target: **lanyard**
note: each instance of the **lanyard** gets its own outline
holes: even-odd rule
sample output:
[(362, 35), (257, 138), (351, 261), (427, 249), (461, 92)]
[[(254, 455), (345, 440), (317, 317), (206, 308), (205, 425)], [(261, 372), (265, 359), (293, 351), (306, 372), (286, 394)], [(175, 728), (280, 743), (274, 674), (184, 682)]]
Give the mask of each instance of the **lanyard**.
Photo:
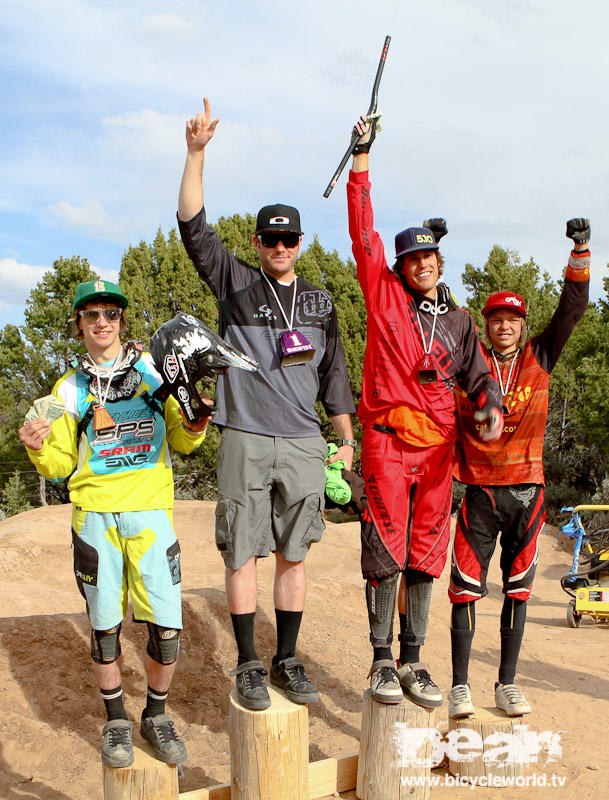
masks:
[(273, 286), (263, 270), (261, 269), (262, 274), (273, 294), (281, 311), (286, 324), (291, 332), (293, 327), (293, 325), (295, 306), (296, 294), (297, 276), (295, 276), (294, 283), (294, 287), (291, 311), (290, 320), (288, 320), (280, 300)]
[(428, 356), (431, 352), (437, 319), (438, 303), (437, 292), (436, 295), (434, 308), (432, 328), (429, 342), (429, 346), (427, 346), (421, 321), (419, 314), (418, 307), (416, 309), (418, 323), (420, 331), (424, 354)]
[(497, 371), (498, 381), (503, 398), (508, 396), (513, 369), (520, 353), (520, 349), (519, 349), (511, 362), (505, 387), (502, 380), (502, 375), (494, 351), (490, 351)]
[(100, 375), (97, 366), (91, 357), (89, 356), (92, 363), (97, 382), (97, 390), (99, 405), (104, 407), (108, 396), (110, 387), (116, 366), (122, 353), (122, 347), (121, 350), (113, 362), (110, 372), (104, 396), (102, 398), (101, 384)]

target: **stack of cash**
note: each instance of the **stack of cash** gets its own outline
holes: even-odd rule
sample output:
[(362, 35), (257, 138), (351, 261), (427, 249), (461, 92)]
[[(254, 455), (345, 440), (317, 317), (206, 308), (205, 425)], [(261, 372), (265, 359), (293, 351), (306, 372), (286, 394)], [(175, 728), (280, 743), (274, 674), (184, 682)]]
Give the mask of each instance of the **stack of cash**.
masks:
[(25, 417), (25, 421), (28, 421), (39, 418), (45, 418), (52, 422), (61, 417), (65, 412), (65, 407), (62, 401), (53, 395), (48, 395), (35, 400), (33, 406), (30, 407)]

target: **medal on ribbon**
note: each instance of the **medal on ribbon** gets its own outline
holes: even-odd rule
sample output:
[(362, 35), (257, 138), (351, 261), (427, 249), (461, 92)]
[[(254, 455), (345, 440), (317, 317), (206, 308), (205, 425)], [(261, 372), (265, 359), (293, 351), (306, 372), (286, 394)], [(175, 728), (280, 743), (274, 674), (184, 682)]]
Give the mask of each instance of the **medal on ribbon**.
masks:
[(418, 379), (421, 384), (429, 384), (437, 382), (438, 378), (438, 375), (433, 359), (429, 353), (426, 353), (419, 363), (418, 370)]
[(273, 294), (289, 330), (280, 333), (280, 343), (282, 356), (281, 363), (283, 367), (305, 364), (312, 360), (315, 353), (315, 349), (302, 332), (297, 329), (293, 328), (293, 324), (297, 289), (297, 275), (294, 280), (294, 284), (291, 313), (289, 321), (280, 300), (273, 286), (262, 269), (262, 274)]
[(315, 353), (315, 349), (302, 332), (296, 329), (292, 329), (287, 331), (283, 331), (281, 334), (282, 366), (289, 366), (306, 363), (312, 360)]
[(425, 385), (438, 382), (438, 372), (431, 353), (433, 345), (438, 309), (438, 299), (436, 294), (435, 302), (432, 312), (433, 316), (433, 320), (429, 342), (427, 346), (418, 308), (416, 311), (424, 354), (418, 365), (418, 379), (420, 384)]

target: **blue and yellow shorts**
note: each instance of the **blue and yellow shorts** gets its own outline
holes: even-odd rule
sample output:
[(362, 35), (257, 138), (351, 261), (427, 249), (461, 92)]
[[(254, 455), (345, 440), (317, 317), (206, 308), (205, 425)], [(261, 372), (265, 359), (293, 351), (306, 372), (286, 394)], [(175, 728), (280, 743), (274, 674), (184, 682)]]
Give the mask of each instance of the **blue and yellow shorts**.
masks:
[(131, 596), (134, 620), (177, 629), (182, 629), (180, 549), (173, 526), (172, 511), (163, 509), (145, 511), (110, 513), (86, 511), (74, 507), (72, 518), (72, 534), (74, 553), (74, 570), (78, 587), (86, 602), (89, 619), (94, 630), (108, 630), (122, 621), (127, 612), (128, 592)]

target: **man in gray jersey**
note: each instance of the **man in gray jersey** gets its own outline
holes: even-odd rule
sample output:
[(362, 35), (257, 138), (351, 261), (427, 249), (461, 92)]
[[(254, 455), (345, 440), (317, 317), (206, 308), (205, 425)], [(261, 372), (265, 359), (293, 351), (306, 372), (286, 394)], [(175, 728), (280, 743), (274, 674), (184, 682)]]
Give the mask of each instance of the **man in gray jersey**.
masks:
[(217, 381), (215, 422), (224, 430), (217, 458), (218, 500), (216, 511), (216, 543), (225, 561), (227, 597), (238, 649), (238, 664), (234, 671), (240, 702), (249, 709), (265, 709), (271, 704), (264, 678), (267, 673), (254, 647), (254, 619), (257, 589), (256, 560), (274, 551), (276, 560), (274, 595), (277, 624), (277, 651), (270, 668), (270, 682), (284, 689), (291, 700), (301, 703), (315, 702), (319, 696), (295, 651), (306, 593), (304, 560), (310, 544), (320, 540), (325, 526), (322, 516), (327, 449), (314, 406), (319, 397), (340, 441), (337, 456), (351, 469), (355, 445), (350, 416), (354, 409), (334, 307), (328, 293), (306, 282), (294, 273), (302, 238), (299, 213), (294, 207), (276, 204), (259, 210), (253, 243), (260, 258), (260, 269), (249, 265), (228, 251), (206, 221), (202, 182), (205, 149), (220, 121), (211, 117), (209, 100), (204, 99), (204, 110), (186, 124), (187, 157), (179, 197), (178, 219), (182, 239), (193, 264), (219, 301), (220, 333), (228, 343), (252, 356), (261, 365), (258, 372), (239, 375), (240, 370), (231, 370)]

